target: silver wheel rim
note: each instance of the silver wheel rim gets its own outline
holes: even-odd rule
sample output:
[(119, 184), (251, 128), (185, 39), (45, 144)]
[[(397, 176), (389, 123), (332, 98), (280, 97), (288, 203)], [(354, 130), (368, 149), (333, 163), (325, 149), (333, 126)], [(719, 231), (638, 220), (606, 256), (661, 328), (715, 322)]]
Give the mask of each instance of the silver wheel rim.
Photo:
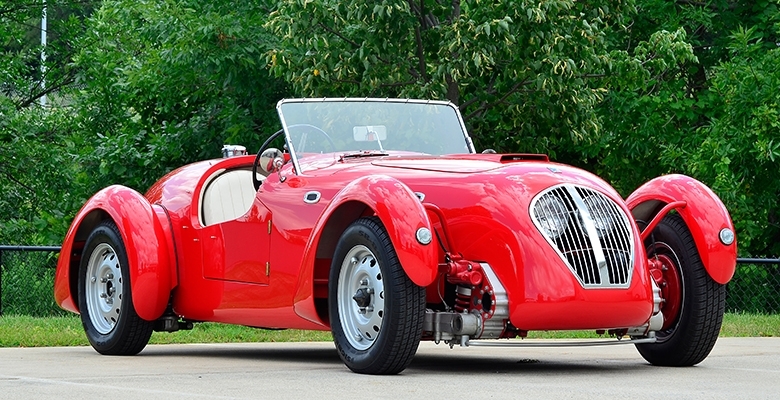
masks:
[[(337, 298), (338, 304), (339, 320), (347, 339), (351, 346), (358, 350), (365, 350), (371, 347), (381, 332), (384, 310), (384, 291), (383, 278), (377, 258), (368, 248), (362, 245), (357, 245), (348, 252), (342, 264), (339, 276)], [(363, 297), (356, 301), (355, 297)]]
[(101, 334), (108, 334), (114, 329), (120, 316), (123, 296), (122, 275), (117, 254), (113, 247), (106, 243), (100, 243), (91, 254), (86, 269), (86, 284), (85, 295), (88, 315), (93, 326)]

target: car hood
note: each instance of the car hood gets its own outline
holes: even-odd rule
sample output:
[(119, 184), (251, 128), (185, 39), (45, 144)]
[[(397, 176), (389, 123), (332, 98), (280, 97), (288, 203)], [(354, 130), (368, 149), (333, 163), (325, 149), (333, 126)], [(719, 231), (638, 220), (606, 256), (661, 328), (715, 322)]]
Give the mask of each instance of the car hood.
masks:
[(468, 174), (491, 171), (506, 165), (526, 161), (549, 162), (547, 155), (531, 154), (459, 154), (439, 157), (415, 157), (403, 156), (392, 158), (386, 158), (378, 160), (372, 162), (372, 165), (391, 168), (399, 168), (415, 170)]
[(372, 165), (380, 167), (396, 168), (413, 170), (467, 174), (484, 172), (496, 169), (502, 166), (490, 161), (473, 160), (468, 162), (462, 160), (444, 159), (390, 159), (388, 160), (378, 160), (371, 163)]
[(622, 202), (621, 196), (606, 182), (587, 171), (567, 165), (550, 162), (546, 155), (526, 154), (462, 154), (445, 156), (390, 156), (372, 159), (346, 160), (334, 163), (318, 172), (324, 175), (341, 175), (346, 182), (358, 176), (374, 174), (388, 175), (396, 178), (408, 185), (413, 190), (434, 189), (444, 189), (449, 194), (458, 189), (481, 190), (487, 185), (499, 188), (503, 191), (513, 192), (520, 197), (528, 197), (551, 186), (562, 184), (574, 184), (596, 189), (607, 194), (616, 201)]

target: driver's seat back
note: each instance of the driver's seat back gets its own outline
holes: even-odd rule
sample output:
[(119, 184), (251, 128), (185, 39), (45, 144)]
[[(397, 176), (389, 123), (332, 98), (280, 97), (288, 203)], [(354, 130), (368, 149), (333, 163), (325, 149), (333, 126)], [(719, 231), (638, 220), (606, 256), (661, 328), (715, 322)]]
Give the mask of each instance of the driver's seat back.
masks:
[(202, 221), (205, 226), (211, 225), (235, 219), (247, 213), (251, 207), (255, 198), (255, 192), (252, 181), (252, 174), (251, 170), (237, 169), (220, 173), (208, 183), (203, 195), (201, 206), (202, 214)]

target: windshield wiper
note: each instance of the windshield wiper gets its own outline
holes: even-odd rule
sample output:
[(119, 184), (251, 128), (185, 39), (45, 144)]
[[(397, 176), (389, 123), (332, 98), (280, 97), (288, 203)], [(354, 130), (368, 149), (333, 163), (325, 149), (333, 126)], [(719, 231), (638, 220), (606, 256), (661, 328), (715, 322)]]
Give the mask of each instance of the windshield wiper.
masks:
[(370, 150), (362, 151), (344, 154), (340, 155), (340, 161), (351, 158), (373, 157), (382, 156), (387, 156), (390, 154), (384, 151)]

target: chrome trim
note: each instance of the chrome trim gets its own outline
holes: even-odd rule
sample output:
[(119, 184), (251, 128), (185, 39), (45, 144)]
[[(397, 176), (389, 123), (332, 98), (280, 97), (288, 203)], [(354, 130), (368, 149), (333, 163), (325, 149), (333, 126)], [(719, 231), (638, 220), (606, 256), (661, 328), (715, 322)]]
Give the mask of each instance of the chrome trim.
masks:
[(612, 340), (593, 340), (571, 341), (538, 341), (509, 339), (493, 341), (473, 340), (469, 340), (465, 345), (469, 346), (496, 347), (584, 347), (593, 346), (616, 345), (654, 343), (658, 340), (655, 336), (638, 339), (628, 339), (624, 340), (620, 339)]
[(321, 197), (321, 193), (318, 191), (309, 191), (304, 194), (304, 198), (303, 201), (308, 204), (313, 204), (318, 203)]
[[(635, 250), (632, 225), (628, 216), (618, 204), (606, 195), (591, 188), (570, 184), (561, 184), (549, 188), (537, 194), (531, 202), (529, 212), (532, 221), (545, 239), (553, 248), (584, 288), (626, 288), (630, 286), (634, 266)], [(566, 230), (557, 237), (548, 236), (540, 221), (549, 211), (539, 205), (541, 199), (552, 196), (561, 201), (570, 213)], [(598, 225), (612, 228), (599, 232)], [(588, 205), (585, 200), (592, 196), (597, 196)]]
[(416, 238), (419, 243), (423, 245), (428, 245), (432, 240), (432, 234), (431, 232), (428, 228), (424, 227), (420, 227), (416, 232)]

